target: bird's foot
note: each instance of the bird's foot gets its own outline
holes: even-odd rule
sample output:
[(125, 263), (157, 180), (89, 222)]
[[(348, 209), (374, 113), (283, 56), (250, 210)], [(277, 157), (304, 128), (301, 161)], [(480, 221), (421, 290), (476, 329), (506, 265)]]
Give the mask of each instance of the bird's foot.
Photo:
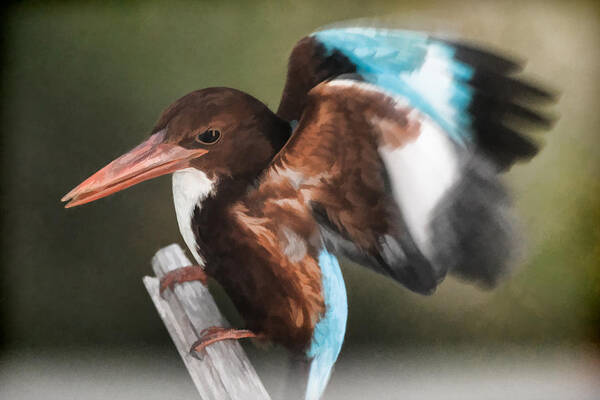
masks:
[(165, 289), (172, 289), (177, 284), (193, 281), (199, 281), (206, 286), (208, 278), (208, 276), (202, 267), (195, 265), (175, 269), (165, 274), (160, 280), (160, 294), (163, 298)]
[(224, 340), (233, 340), (245, 338), (255, 338), (260, 336), (249, 330), (241, 329), (241, 330), (230, 328), (226, 328), (213, 326), (203, 330), (200, 334), (200, 338), (193, 344), (190, 350), (190, 354), (197, 359), (201, 359), (206, 347), (214, 343)]

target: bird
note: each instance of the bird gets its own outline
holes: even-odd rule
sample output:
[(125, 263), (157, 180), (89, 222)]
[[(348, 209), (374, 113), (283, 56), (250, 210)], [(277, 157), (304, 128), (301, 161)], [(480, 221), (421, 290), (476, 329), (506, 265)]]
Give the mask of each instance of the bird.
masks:
[(518, 248), (511, 200), (501, 175), (516, 163), (530, 160), (542, 146), (534, 131), (549, 130), (556, 119), (545, 109), (556, 101), (557, 93), (520, 77), (525, 62), (468, 42), (417, 31), (363, 26), (335, 26), (318, 30), (300, 39), (292, 49), (280, 104), (275, 112), (251, 95), (232, 88), (216, 87), (196, 90), (178, 99), (163, 112), (146, 140), (92, 175), (63, 197), (67, 208), (89, 203), (155, 177), (171, 174), (174, 206), (179, 230), (196, 263), (172, 272), (161, 280), (161, 292), (185, 281), (215, 279), (224, 289), (245, 321), (243, 329), (212, 327), (202, 333), (191, 349), (198, 352), (217, 341), (250, 338), (276, 343), (301, 356), (309, 364), (304, 397), (308, 400), (321, 399), (343, 344), (348, 314), (347, 294), (338, 256), (386, 276), (415, 293), (430, 295), (448, 274), (488, 289), (496, 285), (506, 274)]

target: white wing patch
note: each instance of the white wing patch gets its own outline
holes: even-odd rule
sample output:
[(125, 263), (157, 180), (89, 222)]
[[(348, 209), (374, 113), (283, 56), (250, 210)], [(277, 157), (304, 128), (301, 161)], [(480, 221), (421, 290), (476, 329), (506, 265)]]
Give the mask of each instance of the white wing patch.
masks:
[(213, 193), (215, 186), (215, 181), (209, 179), (205, 173), (194, 168), (187, 168), (173, 173), (172, 183), (174, 204), (179, 228), (183, 239), (199, 265), (204, 265), (204, 259), (200, 253), (196, 243), (196, 239), (191, 224), (191, 220), (196, 207), (200, 207), (203, 200)]
[(428, 47), (424, 62), (420, 68), (410, 74), (407, 78), (411, 84), (436, 111), (448, 121), (457, 121), (459, 114), (453, 102), (457, 100), (456, 98), (461, 92), (457, 87), (451, 65), (452, 60), (448, 58), (442, 47), (433, 45)]
[(398, 148), (380, 147), (379, 151), (390, 177), (394, 198), (402, 211), (404, 218), (417, 245), (426, 256), (432, 256), (433, 251), (432, 244), (429, 240), (430, 235), (429, 227), (432, 217), (432, 213), (444, 195), (460, 178), (460, 162), (457, 149), (448, 136), (431, 120), (424, 118), (421, 124), (421, 131), (419, 136), (416, 140)]
[[(418, 121), (420, 125), (419, 133), (415, 140), (409, 140), (399, 147), (388, 146), (383, 144), (378, 149), (391, 181), (393, 196), (401, 211), (415, 242), (426, 257), (430, 258), (434, 251), (430, 238), (430, 224), (435, 209), (449, 189), (460, 179), (462, 164), (459, 148), (442, 128), (430, 118), (414, 108), (410, 113), (410, 117)], [(366, 91), (376, 92), (393, 99), (400, 113), (411, 105), (406, 99), (393, 94), (373, 84), (349, 80), (332, 80), (328, 85), (353, 88)], [(434, 54), (429, 53), (422, 70), (410, 76), (418, 85), (428, 85), (428, 75), (434, 71), (443, 72), (449, 68)], [(372, 124), (381, 128), (379, 120), (373, 119)], [(449, 72), (446, 84), (450, 83)]]

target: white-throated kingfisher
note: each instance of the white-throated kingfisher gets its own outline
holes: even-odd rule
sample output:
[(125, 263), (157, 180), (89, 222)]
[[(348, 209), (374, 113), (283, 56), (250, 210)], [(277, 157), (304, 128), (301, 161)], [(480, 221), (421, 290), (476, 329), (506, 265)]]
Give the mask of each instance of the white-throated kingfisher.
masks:
[(172, 173), (174, 205), (180, 231), (197, 264), (168, 274), (162, 282), (163, 290), (186, 281), (214, 278), (227, 292), (247, 324), (242, 330), (214, 327), (204, 332), (193, 348), (198, 351), (218, 340), (257, 337), (277, 343), (306, 358), (309, 364), (306, 400), (320, 399), (343, 343), (347, 316), (346, 290), (336, 255), (341, 255), (391, 278), (412, 291), (430, 295), (448, 273), (485, 286), (493, 286), (504, 273), (514, 251), (510, 203), (498, 175), (516, 162), (531, 158), (539, 148), (526, 132), (530, 128), (548, 128), (553, 120), (538, 109), (555, 95), (515, 77), (522, 68), (520, 63), (472, 46), (417, 32), (373, 28), (349, 27), (321, 30), (299, 41), (291, 54), (284, 92), (276, 114), (256, 98), (237, 90), (222, 87), (199, 90), (182, 97), (165, 110), (147, 140), (90, 177), (63, 197), (67, 208), (91, 202), (151, 178)]

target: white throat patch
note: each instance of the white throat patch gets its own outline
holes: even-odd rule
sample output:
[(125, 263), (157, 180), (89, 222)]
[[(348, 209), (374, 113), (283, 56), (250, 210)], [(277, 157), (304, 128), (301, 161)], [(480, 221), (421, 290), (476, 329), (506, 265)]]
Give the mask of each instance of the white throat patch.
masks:
[(204, 259), (200, 253), (196, 243), (196, 239), (191, 224), (191, 220), (195, 207), (201, 207), (202, 201), (208, 197), (214, 191), (215, 185), (215, 181), (209, 179), (205, 173), (194, 168), (188, 168), (174, 172), (172, 178), (173, 196), (178, 225), (182, 236), (185, 242), (199, 265), (204, 265)]

